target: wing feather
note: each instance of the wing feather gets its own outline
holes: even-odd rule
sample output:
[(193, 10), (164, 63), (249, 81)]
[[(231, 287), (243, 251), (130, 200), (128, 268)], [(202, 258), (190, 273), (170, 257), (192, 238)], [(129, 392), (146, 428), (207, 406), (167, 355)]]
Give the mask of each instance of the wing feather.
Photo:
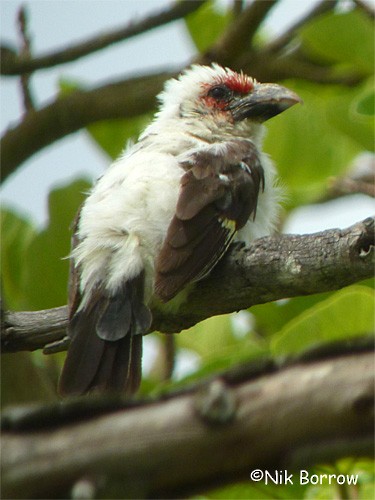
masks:
[(207, 275), (226, 251), (237, 231), (246, 224), (251, 214), (255, 216), (259, 192), (264, 186), (263, 170), (254, 145), (249, 141), (235, 141), (227, 149), (227, 154), (209, 153), (206, 149), (203, 153), (195, 152), (190, 160), (184, 162), (183, 166), (189, 170), (182, 176), (180, 194), (176, 208), (176, 212), (171, 222), (161, 250), (156, 261), (155, 293), (164, 303), (172, 298), (189, 283), (200, 279)]

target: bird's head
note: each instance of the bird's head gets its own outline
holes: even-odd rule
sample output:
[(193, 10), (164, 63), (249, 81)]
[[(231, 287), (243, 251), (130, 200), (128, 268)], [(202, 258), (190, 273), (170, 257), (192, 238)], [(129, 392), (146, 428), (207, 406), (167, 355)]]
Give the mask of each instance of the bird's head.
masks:
[(184, 123), (194, 124), (203, 130), (208, 129), (215, 134), (216, 129), (222, 133), (226, 131), (236, 135), (246, 135), (251, 131), (255, 132), (263, 122), (301, 101), (297, 94), (279, 84), (262, 84), (247, 75), (214, 64), (210, 66), (203, 66), (195, 65), (186, 71), (177, 79), (172, 79), (167, 82), (164, 90), (159, 96), (161, 106), (156, 120), (182, 119)]

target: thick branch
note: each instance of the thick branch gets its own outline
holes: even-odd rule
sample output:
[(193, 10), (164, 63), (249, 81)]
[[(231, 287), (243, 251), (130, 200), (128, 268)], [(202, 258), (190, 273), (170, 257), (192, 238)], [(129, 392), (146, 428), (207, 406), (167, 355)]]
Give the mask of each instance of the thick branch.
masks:
[(14, 52), (7, 52), (7, 56), (2, 60), (1, 69), (1, 75), (18, 75), (26, 73), (30, 73), (37, 70), (54, 66), (72, 61), (102, 49), (114, 43), (125, 40), (155, 28), (184, 17), (199, 8), (205, 1), (197, 0), (193, 2), (189, 0), (183, 0), (175, 3), (171, 8), (162, 12), (151, 16), (136, 23), (131, 23), (117, 30), (102, 34), (73, 46), (39, 57), (32, 59), (22, 56), (16, 56)]
[[(190, 293), (187, 301), (182, 304), (176, 313), (153, 309), (153, 329), (166, 333), (178, 332), (206, 318), (216, 315), (248, 308), (254, 305), (289, 297), (335, 290), (373, 276), (374, 266), (374, 218), (369, 218), (344, 230), (329, 230), (309, 235), (284, 235), (259, 239), (246, 249), (235, 245), (228, 255), (206, 279), (198, 283)], [(67, 320), (67, 311), (65, 306), (47, 311), (23, 312), (6, 312), (2, 338), (3, 352), (12, 352), (20, 350), (35, 350), (64, 337)]]
[(162, 332), (176, 331), (176, 325), (180, 325), (179, 331), (213, 315), (227, 313), (283, 298), (335, 290), (373, 276), (374, 270), (374, 218), (369, 218), (344, 230), (334, 229), (306, 235), (281, 235), (271, 238), (262, 238), (255, 241), (249, 248), (237, 249), (215, 269), (207, 280), (202, 281), (181, 307), (174, 318), (170, 315), (156, 316)]
[[(103, 491), (93, 491), (91, 498), (179, 498), (213, 485), (248, 478), (252, 469), (285, 469), (292, 466), (297, 478), (299, 470), (320, 462), (326, 463), (345, 456), (371, 457), (373, 452), (374, 363), (373, 352), (365, 352), (307, 363), (300, 363), (254, 379), (250, 376), (239, 381), (225, 382), (225, 378), (205, 384), (199, 389), (162, 400), (77, 421), (71, 420), (62, 425), (46, 427), (39, 419), (37, 428), (16, 430), (18, 426), (2, 433), (2, 492), (5, 498), (68, 498), (73, 486), (85, 481), (104, 485)], [(68, 414), (63, 405), (58, 408), (60, 417)], [(118, 481), (117, 492), (109, 488)], [(82, 407), (87, 403), (89, 408), (90, 400), (81, 400)], [(48, 412), (48, 407), (43, 409), (44, 418)]]

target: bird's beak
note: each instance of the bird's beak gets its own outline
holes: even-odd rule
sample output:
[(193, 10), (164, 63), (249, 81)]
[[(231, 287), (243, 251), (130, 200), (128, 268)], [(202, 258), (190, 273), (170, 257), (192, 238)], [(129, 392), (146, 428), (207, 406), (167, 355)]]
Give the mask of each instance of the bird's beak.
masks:
[(230, 104), (227, 109), (231, 110), (235, 121), (240, 121), (248, 117), (254, 121), (263, 122), (279, 114), (297, 103), (302, 103), (302, 99), (297, 94), (283, 86), (276, 84), (267, 83), (265, 84), (256, 84), (251, 94)]

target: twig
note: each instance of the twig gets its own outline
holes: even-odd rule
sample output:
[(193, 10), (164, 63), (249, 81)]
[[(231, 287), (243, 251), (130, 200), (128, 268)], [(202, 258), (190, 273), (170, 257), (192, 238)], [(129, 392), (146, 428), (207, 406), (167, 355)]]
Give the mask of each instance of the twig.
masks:
[(174, 371), (175, 363), (176, 348), (175, 337), (174, 335), (166, 335), (163, 340), (164, 340), (163, 344), (164, 358), (164, 375), (163, 379), (167, 381), (171, 379)]
[(371, 197), (375, 197), (375, 159), (374, 155), (362, 155), (357, 158), (351, 167), (349, 172), (344, 176), (338, 176), (329, 178), (326, 193), (316, 201), (320, 203), (350, 194), (360, 193)]
[[(258, 80), (263, 81), (276, 81), (294, 78), (307, 80), (315, 83), (326, 84), (335, 84), (349, 86), (355, 86), (367, 77), (359, 72), (349, 71), (339, 75), (333, 71), (331, 67), (315, 64), (305, 59), (303, 60), (294, 53), (289, 53), (281, 57), (261, 49), (257, 52), (245, 53), (236, 61), (236, 67), (241, 67), (246, 73), (255, 75)], [(263, 64), (266, 59), (268, 64)]]
[[(196, 391), (122, 410), (117, 406), (105, 414), (90, 416), (91, 398), (76, 400), (83, 408), (87, 406), (86, 417), (61, 424), (61, 418), (69, 414), (69, 403), (41, 408), (43, 420), (38, 417), (35, 428), (17, 428), (17, 418), (13, 418), (15, 426), (2, 432), (2, 493), (5, 498), (69, 498), (71, 489), (85, 478), (96, 478), (97, 498), (182, 498), (209, 487), (241, 479), (248, 479), (253, 468), (273, 471), (293, 467), (297, 482), (298, 470), (320, 463), (330, 463), (344, 456), (373, 457), (374, 356), (371, 351), (305, 363), (299, 363), (255, 379), (251, 376), (239, 383), (232, 384), (216, 378)], [(17, 412), (26, 415), (34, 410), (25, 408)], [(52, 413), (57, 411), (60, 417), (55, 420)], [(12, 423), (12, 415), (8, 414), (8, 424)], [(52, 415), (48, 427), (48, 410)], [(115, 482), (117, 489), (110, 489)]]
[(343, 195), (360, 193), (375, 198), (375, 185), (373, 179), (370, 181), (358, 179), (347, 177), (340, 177), (334, 179), (329, 187), (328, 194), (328, 199), (336, 198)]
[(30, 60), (24, 57), (19, 57), (12, 59), (8, 57), (1, 66), (1, 75), (17, 75), (25, 73), (30, 73), (40, 69), (54, 66), (72, 61), (102, 49), (114, 43), (122, 41), (181, 18), (196, 10), (203, 4), (205, 0), (183, 0), (176, 3), (169, 9), (157, 14), (152, 15), (136, 23), (127, 24), (126, 26), (114, 31), (96, 36), (82, 43), (39, 57)]
[[(198, 283), (190, 293), (187, 301), (182, 304), (177, 312), (173, 313), (157, 309), (152, 310), (154, 318), (152, 329), (166, 333), (178, 332), (214, 315), (227, 313), (283, 298), (335, 290), (373, 276), (374, 264), (374, 218), (369, 218), (344, 230), (333, 229), (309, 235), (283, 235), (258, 239), (247, 249), (234, 244), (231, 251), (206, 279)], [(47, 344), (64, 338), (67, 321), (67, 308), (61, 307), (45, 311), (25, 312), (6, 312), (1, 337), (3, 353), (42, 348)]]
[[(31, 59), (31, 40), (28, 33), (28, 19), (26, 10), (25, 6), (21, 6), (18, 15), (18, 21), (19, 31), (22, 42), (22, 47), (20, 53), (20, 57), (29, 60)], [(30, 73), (23, 73), (20, 78), (22, 91), (24, 108), (26, 112), (34, 109), (34, 104), (33, 99), (30, 88)]]
[(286, 31), (274, 40), (267, 44), (265, 51), (276, 53), (285, 48), (296, 35), (297, 31), (303, 26), (307, 23), (319, 16), (325, 13), (332, 11), (336, 6), (338, 0), (322, 0), (314, 6), (305, 16), (301, 18)]

